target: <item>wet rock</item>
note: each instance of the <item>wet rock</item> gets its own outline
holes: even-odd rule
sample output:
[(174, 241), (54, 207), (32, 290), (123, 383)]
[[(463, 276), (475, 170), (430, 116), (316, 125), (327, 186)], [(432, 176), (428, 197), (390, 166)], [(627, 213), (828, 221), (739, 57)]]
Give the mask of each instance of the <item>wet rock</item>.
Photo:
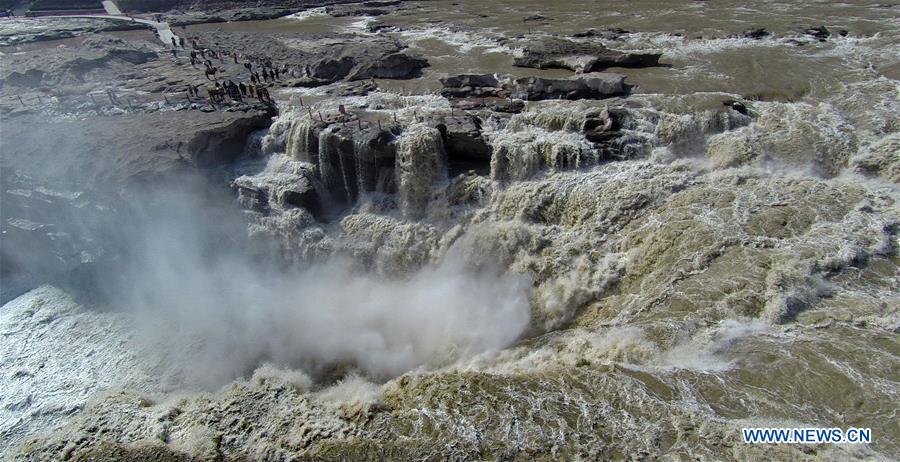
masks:
[(391, 53), (379, 57), (371, 61), (360, 60), (359, 64), (345, 77), (349, 80), (358, 80), (375, 78), (396, 79), (404, 79), (416, 77), (420, 74), (421, 69), (428, 67), (428, 63), (426, 59), (410, 56), (404, 53)]
[(336, 49), (330, 56), (313, 62), (306, 67), (307, 74), (314, 78), (332, 81), (343, 80), (359, 80), (375, 78), (402, 79), (415, 77), (419, 74), (421, 69), (428, 66), (427, 60), (415, 57), (399, 52), (399, 45), (393, 46), (379, 47), (361, 43), (352, 43)]
[(530, 77), (515, 79), (509, 76), (499, 76), (488, 74), (466, 74), (440, 79), (444, 87), (441, 93), (444, 97), (461, 98), (469, 98), (473, 101), (457, 103), (458, 107), (471, 109), (477, 106), (486, 106), (490, 103), (503, 107), (496, 108), (501, 112), (518, 112), (522, 109), (513, 101), (504, 104), (502, 98), (514, 98), (530, 100), (563, 99), (600, 99), (627, 94), (628, 88), (624, 82), (625, 76), (612, 73), (591, 73), (572, 79), (550, 79), (538, 77)]
[(588, 29), (587, 31), (573, 34), (572, 37), (577, 38), (583, 38), (594, 37), (598, 35), (598, 32), (594, 29)]
[(735, 100), (727, 100), (723, 102), (723, 105), (732, 109), (733, 109), (739, 113), (748, 116), (752, 115), (750, 111), (745, 104), (739, 101)]
[(299, 207), (309, 211), (312, 215), (318, 219), (322, 217), (322, 211), (320, 199), (314, 188), (310, 187), (300, 190), (289, 189), (281, 192), (278, 199), (282, 206), (288, 206)]
[(440, 123), (436, 127), (441, 134), (445, 150), (450, 162), (457, 161), (489, 162), (491, 157), (491, 146), (483, 137), (481, 131), (481, 121), (478, 117), (469, 115), (462, 115), (448, 119), (445, 123)]
[(492, 98), (485, 101), (482, 99), (483, 106), (491, 111), (495, 112), (511, 114), (519, 113), (525, 109), (525, 104), (521, 99), (505, 98)]
[(533, 14), (535, 15), (530, 15), (523, 18), (523, 22), (545, 21), (550, 19), (546, 17), (539, 14)]
[(772, 34), (763, 28), (756, 28), (754, 29), (750, 29), (740, 34), (741, 37), (746, 38), (757, 40), (764, 38)]
[(332, 33), (318, 34), (304, 33), (267, 35), (213, 31), (198, 33), (199, 42), (210, 49), (222, 51), (237, 51), (247, 58), (262, 61), (270, 60), (274, 63), (286, 65), (298, 70), (298, 75), (307, 75), (311, 83), (332, 82), (343, 80), (361, 80), (373, 78), (404, 79), (418, 76), (422, 68), (429, 66), (427, 60), (406, 54), (404, 44), (386, 37), (362, 37), (357, 35)]
[(389, 178), (393, 176), (396, 153), (394, 142), (396, 135), (400, 133), (400, 127), (387, 127), (378, 130), (370, 121), (362, 124), (354, 115), (349, 122), (326, 118), (324, 122), (305, 117), (292, 122), (290, 129), (286, 134), (285, 152), (289, 157), (316, 165), (316, 176), (329, 198), (341, 204), (352, 204), (362, 192), (390, 192)]
[(492, 74), (463, 74), (461, 75), (453, 76), (439, 79), (445, 87), (451, 87), (460, 88), (469, 87), (473, 88), (478, 87), (500, 87), (500, 81), (496, 75)]
[(397, 28), (397, 26), (390, 24), (385, 23), (378, 21), (370, 23), (366, 26), (369, 33), (377, 33), (383, 31), (393, 30)]
[(508, 91), (504, 88), (504, 84), (493, 74), (464, 74), (456, 76), (441, 78), (440, 80), (443, 86), (441, 94), (446, 97), (457, 97), (486, 96), (501, 97), (508, 96)]
[(827, 40), (831, 35), (830, 31), (824, 26), (819, 26), (817, 27), (812, 27), (805, 30), (803, 34), (816, 38), (818, 41), (823, 42)]
[(584, 99), (600, 99), (625, 95), (628, 87), (624, 84), (625, 76), (620, 74), (610, 73), (596, 73), (572, 79), (549, 79), (537, 77), (520, 78), (515, 81), (515, 95), (530, 100), (565, 99), (571, 100)]
[(568, 69), (577, 72), (589, 72), (600, 71), (610, 67), (640, 68), (658, 66), (661, 54), (651, 53), (631, 53), (612, 50), (599, 43), (584, 43), (556, 37), (551, 37), (538, 40), (528, 43), (520, 56), (514, 59), (514, 66), (544, 69), (555, 68)]
[(249, 183), (243, 183), (235, 182), (234, 187), (237, 191), (239, 205), (246, 209), (262, 213), (267, 212), (269, 208), (268, 193), (261, 187)]
[(586, 38), (597, 37), (608, 40), (620, 40), (623, 35), (630, 33), (630, 31), (621, 28), (613, 27), (611, 28), (605, 28), (599, 31), (595, 29), (588, 29), (587, 31), (573, 34), (572, 37), (577, 38)]

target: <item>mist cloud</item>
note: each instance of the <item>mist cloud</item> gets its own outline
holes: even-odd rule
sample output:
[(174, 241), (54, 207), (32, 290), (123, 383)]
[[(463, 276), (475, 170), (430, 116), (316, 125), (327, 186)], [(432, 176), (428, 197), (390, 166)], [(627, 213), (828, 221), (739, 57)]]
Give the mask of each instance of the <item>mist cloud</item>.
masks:
[(505, 274), (495, 269), (467, 267), (462, 258), (447, 257), (439, 264), (424, 268), (410, 276), (393, 278), (373, 274), (348, 259), (337, 258), (299, 269), (247, 246), (246, 227), (229, 204), (203, 202), (202, 194), (169, 191), (133, 204), (133, 218), (121, 229), (130, 246), (124, 262), (106, 280), (110, 303), (135, 312), (142, 327), (140, 337), (168, 362), (168, 371), (197, 386), (217, 386), (248, 373), (264, 362), (303, 369), (315, 375), (346, 366), (376, 378), (389, 378), (420, 366), (439, 366), (455, 359), (503, 348), (516, 340), (529, 325), (529, 280), (524, 276)]

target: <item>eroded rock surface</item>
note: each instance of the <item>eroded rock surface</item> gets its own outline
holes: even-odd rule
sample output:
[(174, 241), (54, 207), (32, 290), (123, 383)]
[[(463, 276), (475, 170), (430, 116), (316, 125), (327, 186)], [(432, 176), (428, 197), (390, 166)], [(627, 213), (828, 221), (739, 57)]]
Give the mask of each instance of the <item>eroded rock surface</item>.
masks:
[(637, 68), (655, 66), (659, 64), (660, 54), (648, 53), (630, 53), (612, 50), (599, 43), (579, 42), (557, 37), (549, 37), (531, 41), (523, 48), (521, 56), (514, 57), (514, 66), (544, 69), (557, 68), (568, 69), (577, 72), (597, 72), (612, 67)]

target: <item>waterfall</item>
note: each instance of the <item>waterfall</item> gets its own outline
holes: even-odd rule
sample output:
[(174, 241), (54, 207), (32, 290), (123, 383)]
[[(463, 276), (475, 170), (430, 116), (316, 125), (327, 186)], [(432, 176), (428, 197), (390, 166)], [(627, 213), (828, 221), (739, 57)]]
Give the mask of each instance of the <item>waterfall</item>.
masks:
[(293, 159), (314, 164), (318, 164), (319, 139), (317, 132), (321, 127), (313, 121), (307, 118), (298, 118), (293, 121), (287, 140), (286, 150), (286, 154)]
[(357, 175), (357, 190), (361, 193), (365, 191), (377, 191), (377, 155), (376, 150), (372, 148), (370, 140), (365, 138), (358, 138), (354, 140), (354, 153), (355, 168)]
[(398, 143), (396, 162), (397, 179), (400, 207), (405, 217), (412, 219), (417, 219), (423, 216), (431, 197), (433, 185), (447, 179), (446, 156), (439, 131), (424, 124), (413, 124), (406, 128)]
[(548, 132), (538, 129), (527, 132), (508, 132), (498, 133), (493, 142), (493, 152), (491, 162), (491, 179), (498, 181), (507, 181), (527, 179), (542, 170), (558, 171), (593, 167), (599, 163), (600, 154), (595, 147), (580, 134), (565, 132)]
[(333, 127), (329, 127), (319, 132), (318, 139), (318, 154), (319, 176), (325, 190), (332, 194), (343, 188), (342, 183), (342, 174), (339, 160), (338, 143), (337, 139), (333, 134)]
[(346, 200), (347, 204), (355, 201), (358, 194), (355, 156), (353, 148), (354, 144), (352, 140), (339, 139), (338, 143), (337, 158), (339, 166), (340, 178), (343, 189), (342, 195)]
[(320, 131), (318, 135), (318, 155), (319, 175), (325, 190), (329, 192), (334, 199), (344, 203), (351, 203), (355, 201), (358, 195), (358, 187), (355, 157), (355, 144), (352, 139), (342, 137), (341, 127), (331, 126)]

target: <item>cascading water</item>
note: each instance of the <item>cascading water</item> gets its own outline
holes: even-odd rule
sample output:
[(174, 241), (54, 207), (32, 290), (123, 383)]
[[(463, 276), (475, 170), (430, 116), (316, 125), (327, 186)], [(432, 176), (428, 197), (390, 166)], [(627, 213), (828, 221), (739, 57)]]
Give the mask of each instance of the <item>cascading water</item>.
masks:
[(317, 153), (320, 178), (325, 189), (339, 201), (346, 203), (350, 202), (355, 196), (351, 193), (350, 184), (347, 179), (346, 163), (343, 159), (342, 146), (342, 139), (334, 132), (341, 127), (330, 126), (318, 132), (318, 153)]
[(294, 120), (288, 135), (285, 153), (292, 158), (299, 161), (310, 163), (318, 165), (319, 140), (318, 131), (323, 128), (322, 124), (317, 123), (308, 118), (301, 117)]
[[(194, 224), (211, 209), (204, 204), (170, 221), (178, 233), (158, 232), (159, 220), (140, 221), (127, 243), (152, 264), (128, 278), (136, 292), (125, 305), (152, 306), (176, 327), (159, 331), (170, 355), (149, 366), (120, 345), (131, 345), (126, 325), (45, 287), (6, 305), (12, 316), (0, 314), (1, 388), (20, 387), (0, 398), (0, 438), (66, 421), (14, 455), (16, 461), (103, 458), (237, 460), (353, 459), (454, 460), (509, 459), (896, 460), (900, 450), (896, 421), (898, 333), (900, 130), (896, 48), (900, 35), (885, 6), (821, 1), (776, 5), (794, 12), (788, 22), (767, 13), (773, 2), (684, 2), (676, 12), (668, 2), (619, 2), (601, 11), (580, 0), (564, 8), (544, 2), (525, 3), (553, 20), (524, 22), (473, 0), (460, 0), (460, 11), (423, 6), (387, 17), (394, 28), (365, 36), (406, 36), (412, 51), (427, 53), (434, 72), (406, 82), (377, 81), (384, 88), (364, 96), (331, 96), (358, 83), (306, 89), (324, 109), (346, 105), (346, 123), (311, 120), (305, 110), (284, 108), (262, 140), (248, 142), (254, 169), (232, 181), (254, 242), (274, 246), (288, 264), (261, 265), (229, 247), (247, 223), (198, 251)], [(621, 70), (635, 88), (627, 97), (588, 101), (529, 101), (518, 115), (519, 106), (404, 93), (458, 72), (557, 73), (507, 68), (509, 48), (550, 32), (619, 49), (663, 52), (663, 67)], [(870, 445), (746, 445), (739, 440), (743, 426), (852, 427), (871, 427), (876, 440)], [(122, 378), (131, 389), (94, 395), (90, 374)], [(794, 30), (814, 17), (833, 31), (825, 42)], [(777, 30), (771, 38), (737, 36), (748, 20)], [(71, 358), (84, 370), (60, 380), (43, 380)], [(476, 40), (492, 27), (490, 42), (458, 51), (460, 38)], [(153, 380), (172, 370), (174, 387), (161, 390)], [(206, 378), (209, 392), (197, 393), (183, 383)], [(324, 12), (311, 21), (343, 24)], [(584, 29), (604, 26), (628, 28), (637, 32)], [(523, 3), (498, 0), (512, 12)], [(840, 37), (831, 22), (852, 30)], [(116, 381), (94, 381), (117, 390)]]
[(447, 179), (446, 154), (444, 150), (440, 133), (437, 129), (429, 127), (423, 124), (413, 124), (406, 128), (397, 143), (396, 171), (400, 208), (404, 216), (410, 219), (418, 219), (424, 215), (432, 194), (433, 188)]
[(353, 155), (355, 163), (355, 169), (357, 173), (357, 190), (361, 194), (365, 192), (373, 192), (378, 190), (378, 153), (371, 147), (371, 140), (363, 138), (354, 140), (354, 144)]

